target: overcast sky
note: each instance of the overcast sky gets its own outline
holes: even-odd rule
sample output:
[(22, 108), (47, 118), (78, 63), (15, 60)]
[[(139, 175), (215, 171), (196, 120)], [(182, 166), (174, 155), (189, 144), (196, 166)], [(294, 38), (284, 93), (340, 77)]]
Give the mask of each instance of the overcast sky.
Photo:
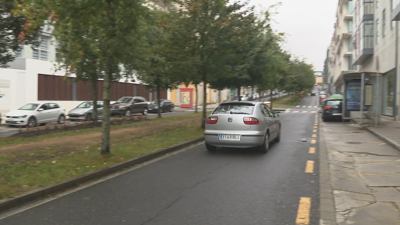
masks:
[(306, 62), (313, 65), (315, 70), (322, 71), (327, 50), (331, 40), (333, 33), (338, 0), (255, 0), (249, 0), (251, 5), (259, 6), (260, 5), (266, 9), (271, 5), (281, 2), (282, 4), (273, 11), (278, 13), (272, 16), (273, 21), (272, 24), (273, 29), (278, 32), (282, 32), (286, 34), (286, 41), (283, 45), (283, 49), (300, 58), (304, 58)]

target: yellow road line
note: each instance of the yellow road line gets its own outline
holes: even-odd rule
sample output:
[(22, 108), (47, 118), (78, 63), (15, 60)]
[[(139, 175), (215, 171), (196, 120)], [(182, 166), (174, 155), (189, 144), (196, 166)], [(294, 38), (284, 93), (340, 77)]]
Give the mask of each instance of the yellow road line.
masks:
[(318, 130), (313, 130), (314, 133), (318, 132), (316, 131)]
[(315, 123), (315, 126), (319, 125), (317, 124), (319, 123)]
[(314, 129), (317, 129), (319, 127), (315, 126), (314, 125)]
[(314, 154), (316, 149), (314, 147), (310, 147), (309, 149), (309, 153), (312, 154)]
[(313, 173), (314, 171), (314, 161), (308, 160), (306, 166), (305, 172), (308, 173)]
[(313, 134), (312, 137), (315, 137), (313, 138), (317, 137), (317, 134)]
[(307, 197), (301, 197), (300, 199), (298, 211), (296, 221), (296, 225), (308, 225), (310, 221), (310, 214), (311, 202), (311, 198)]
[(311, 143), (312, 144), (316, 144), (316, 140), (311, 140), (310, 144)]

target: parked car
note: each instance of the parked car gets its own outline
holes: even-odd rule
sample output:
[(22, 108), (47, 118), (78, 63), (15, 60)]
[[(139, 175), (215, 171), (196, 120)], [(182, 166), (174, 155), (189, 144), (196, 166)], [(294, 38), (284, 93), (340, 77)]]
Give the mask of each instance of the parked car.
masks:
[[(78, 106), (73, 109), (69, 111), (68, 115), (70, 120), (85, 120), (89, 121), (92, 120), (93, 112), (93, 101), (87, 101), (80, 103)], [(97, 101), (97, 109), (98, 117), (100, 118), (102, 117), (103, 107), (103, 102), (101, 101)]]
[(321, 106), (322, 110), (322, 119), (323, 121), (334, 120), (342, 120), (342, 104), (343, 100), (342, 99), (338, 99), (332, 98), (334, 99), (328, 99), (324, 100)]
[(325, 95), (320, 95), (319, 97), (319, 101), (320, 105), (326, 98), (327, 100), (327, 96)]
[(260, 95), (258, 93), (254, 93), (252, 96), (253, 100), (261, 98), (260, 97)]
[[(162, 100), (161, 98), (160, 103), (161, 112), (171, 112), (173, 111), (175, 106), (174, 103), (169, 100), (163, 99)], [(148, 111), (151, 112), (158, 112), (158, 100), (151, 101), (148, 107)]]
[(146, 115), (148, 111), (148, 104), (145, 98), (138, 96), (133, 97), (131, 96), (124, 96), (126, 97), (122, 97), (115, 102), (115, 103), (111, 104), (111, 114), (114, 115), (122, 115), (129, 116), (133, 113), (141, 113), (144, 115)]
[(247, 95), (241, 95), (240, 98), (241, 101), (248, 101), (249, 100), (249, 96)]
[(313, 96), (317, 95), (316, 94), (315, 90), (314, 92), (313, 90), (310, 95)]
[(28, 103), (23, 106), (17, 110), (13, 110), (6, 114), (6, 118), (5, 123), (9, 125), (24, 126), (34, 127), (39, 124), (43, 124), (52, 122), (65, 123), (65, 109), (61, 107), (57, 103), (51, 102), (31, 102), (33, 103)]
[(217, 147), (242, 148), (250, 148), (257, 147), (261, 152), (266, 153), (269, 148), (269, 142), (273, 140), (280, 141), (281, 133), (281, 125), (279, 117), (279, 114), (275, 114), (264, 102), (255, 102), (245, 101), (243, 102), (225, 102), (220, 104), (208, 117), (206, 121), (204, 136), (205, 136), (205, 144), (208, 151), (216, 151)]

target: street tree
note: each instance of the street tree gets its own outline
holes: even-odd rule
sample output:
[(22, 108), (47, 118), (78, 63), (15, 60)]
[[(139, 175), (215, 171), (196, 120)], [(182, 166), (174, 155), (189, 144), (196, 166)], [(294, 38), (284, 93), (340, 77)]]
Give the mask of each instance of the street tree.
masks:
[(168, 60), (170, 58), (167, 45), (172, 38), (171, 34), (167, 32), (164, 25), (165, 23), (166, 16), (168, 12), (159, 7), (155, 6), (149, 12), (151, 16), (145, 21), (141, 22), (145, 22), (139, 32), (143, 39), (141, 54), (141, 56), (131, 68), (136, 71), (136, 76), (144, 83), (148, 84), (148, 88), (156, 88), (157, 98), (158, 117), (161, 118), (162, 113), (160, 105), (161, 93), (162, 89), (175, 89), (179, 81), (178, 77), (173, 72), (177, 72), (172, 69)]
[(201, 127), (204, 128), (206, 120), (206, 108), (207, 98), (206, 91), (210, 80), (228, 73), (231, 69), (228, 65), (226, 56), (230, 52), (231, 42), (238, 33), (235, 29), (239, 20), (246, 17), (251, 12), (245, 8), (246, 4), (238, 2), (233, 2), (226, 0), (174, 0), (175, 7), (171, 7), (171, 22), (169, 27), (174, 39), (174, 46), (173, 51), (178, 59), (184, 59), (178, 64), (180, 68), (186, 65), (192, 71), (188, 74), (193, 75), (192, 81), (196, 82), (200, 79), (203, 84), (203, 103)]
[[(148, 9), (141, 0), (132, 1), (130, 0), (103, 0), (105, 1), (91, 0), (84, 1), (76, 0), (67, 1), (59, 0), (30, 0), (33, 2), (51, 10), (57, 21), (54, 25), (56, 35), (61, 34), (56, 31), (61, 27), (68, 25), (73, 33), (78, 34), (84, 34), (85, 39), (84, 44), (78, 43), (73, 43), (68, 41), (60, 42), (60, 48), (66, 51), (71, 51), (71, 55), (67, 52), (62, 53), (66, 56), (77, 57), (75, 58), (70, 58), (64, 62), (72, 64), (66, 67), (71, 73), (76, 72), (77, 67), (86, 71), (81, 73), (86, 75), (99, 74), (103, 79), (103, 99), (102, 140), (101, 153), (105, 155), (110, 153), (110, 96), (111, 82), (116, 81), (124, 77), (130, 79), (133, 75), (133, 71), (129, 70), (139, 55), (135, 50), (140, 44), (139, 36), (137, 34), (139, 23), (147, 13)], [(72, 53), (78, 49), (82, 50), (78, 54)], [(92, 60), (83, 63), (79, 60), (88, 60)], [(68, 46), (74, 46), (68, 50)], [(85, 65), (92, 65), (87, 67)]]

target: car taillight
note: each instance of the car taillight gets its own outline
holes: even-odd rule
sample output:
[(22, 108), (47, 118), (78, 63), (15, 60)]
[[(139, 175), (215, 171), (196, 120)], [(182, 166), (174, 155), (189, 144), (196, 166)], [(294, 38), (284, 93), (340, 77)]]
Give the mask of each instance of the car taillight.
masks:
[(254, 125), (259, 124), (259, 120), (257, 118), (251, 117), (244, 117), (243, 120), (246, 125)]
[(330, 110), (332, 108), (330, 106), (326, 106), (325, 105), (324, 110)]
[(218, 117), (214, 116), (210, 116), (212, 117), (208, 117), (206, 121), (206, 124), (216, 124), (218, 120)]

